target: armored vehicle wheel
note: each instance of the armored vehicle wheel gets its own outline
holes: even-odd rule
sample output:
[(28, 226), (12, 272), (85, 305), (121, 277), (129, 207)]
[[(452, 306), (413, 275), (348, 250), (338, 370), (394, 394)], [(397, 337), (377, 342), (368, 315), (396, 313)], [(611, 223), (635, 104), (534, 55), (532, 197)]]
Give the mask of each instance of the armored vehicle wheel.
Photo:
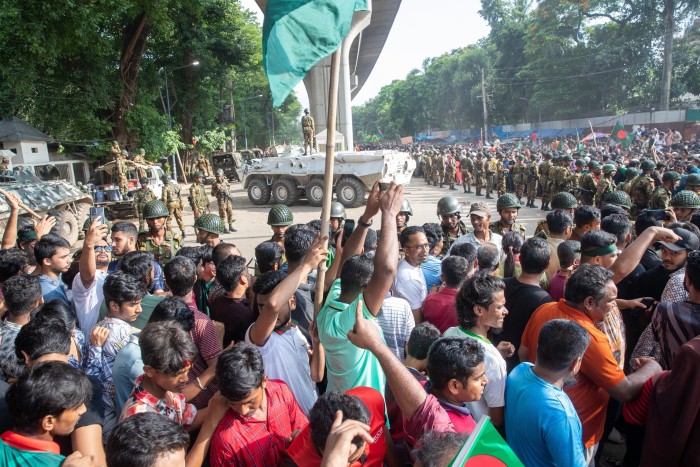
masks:
[(272, 193), (273, 201), (277, 204), (282, 204), (290, 206), (297, 202), (299, 197), (297, 185), (293, 180), (285, 178), (277, 181), (272, 186)]
[(77, 214), (76, 215), (79, 224), (82, 225), (83, 222), (88, 218), (89, 214), (90, 204), (86, 203), (76, 203), (75, 205)]
[(352, 178), (343, 178), (336, 186), (336, 194), (337, 200), (347, 208), (352, 208), (361, 206), (364, 203), (365, 199), (364, 200), (366, 190), (363, 184), (359, 180)]
[(50, 233), (55, 233), (66, 239), (71, 245), (75, 244), (78, 238), (82, 225), (79, 225), (77, 220), (73, 213), (67, 210), (60, 210), (56, 211), (52, 211), (50, 214), (56, 218), (56, 224)]
[(251, 181), (248, 187), (248, 196), (250, 201), (255, 205), (262, 205), (267, 204), (270, 200), (271, 190), (264, 179), (256, 179)]
[(306, 187), (306, 196), (308, 200), (309, 205), (319, 207), (322, 205), (324, 188), (324, 184), (322, 180), (312, 180)]

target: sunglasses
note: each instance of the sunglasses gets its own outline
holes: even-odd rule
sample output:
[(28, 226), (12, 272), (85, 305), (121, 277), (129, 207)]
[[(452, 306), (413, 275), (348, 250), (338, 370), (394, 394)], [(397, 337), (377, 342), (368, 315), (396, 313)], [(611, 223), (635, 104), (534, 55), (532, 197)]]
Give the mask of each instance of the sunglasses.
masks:
[(96, 252), (103, 251), (108, 252), (112, 252), (112, 246), (106, 245), (101, 245), (99, 246), (94, 246), (94, 251)]

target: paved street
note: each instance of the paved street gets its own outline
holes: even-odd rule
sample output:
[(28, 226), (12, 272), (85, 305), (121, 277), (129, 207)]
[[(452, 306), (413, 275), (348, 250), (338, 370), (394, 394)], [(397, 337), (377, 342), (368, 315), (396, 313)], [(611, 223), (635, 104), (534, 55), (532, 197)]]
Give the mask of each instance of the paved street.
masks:
[[(250, 203), (241, 183), (232, 183), (232, 189), (235, 202), (234, 216), (236, 220), (234, 227), (239, 231), (222, 236), (225, 241), (235, 243), (246, 257), (251, 256), (256, 245), (272, 236), (272, 231), (267, 225), (267, 215), (271, 205), (255, 206)], [(498, 216), (495, 207), (496, 199), (486, 200), (473, 194), (464, 194), (461, 188), (457, 191), (429, 186), (422, 180), (414, 177), (410, 185), (406, 187), (405, 195), (413, 207), (414, 215), (409, 221), (409, 225), (420, 225), (426, 222), (439, 222), (436, 212), (436, 204), (441, 197), (450, 195), (455, 196), (463, 203), (463, 220), (471, 228), (468, 217), (470, 204), (479, 200), (486, 201), (492, 209), (494, 221)], [(321, 209), (309, 205), (303, 200), (292, 207), (295, 223), (305, 223), (320, 217)], [(525, 224), (529, 236), (533, 233), (537, 221), (544, 218), (545, 214), (542, 210), (522, 207), (518, 221)], [(362, 214), (364, 207), (347, 210), (348, 219), (356, 219)], [(189, 205), (185, 210), (185, 225), (192, 226), (194, 222)], [(192, 228), (187, 231), (186, 245), (196, 245)], [(210, 206), (213, 213), (218, 213), (216, 202), (212, 200)], [(181, 185), (183, 193), (187, 192), (187, 186)], [(207, 185), (207, 192), (211, 189)]]

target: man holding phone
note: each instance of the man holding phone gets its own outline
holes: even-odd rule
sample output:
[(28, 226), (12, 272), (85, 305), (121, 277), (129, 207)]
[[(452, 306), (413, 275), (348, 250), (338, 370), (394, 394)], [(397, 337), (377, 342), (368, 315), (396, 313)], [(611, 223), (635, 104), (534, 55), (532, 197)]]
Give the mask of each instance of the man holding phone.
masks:
[(90, 335), (98, 320), (100, 307), (104, 299), (103, 292), (104, 282), (108, 274), (107, 270), (111, 260), (112, 248), (106, 240), (108, 229), (102, 217), (98, 216), (93, 218), (93, 212), (91, 212), (91, 223), (85, 235), (79, 266), (79, 274), (73, 279), (72, 290), (75, 309), (81, 329), (86, 336)]

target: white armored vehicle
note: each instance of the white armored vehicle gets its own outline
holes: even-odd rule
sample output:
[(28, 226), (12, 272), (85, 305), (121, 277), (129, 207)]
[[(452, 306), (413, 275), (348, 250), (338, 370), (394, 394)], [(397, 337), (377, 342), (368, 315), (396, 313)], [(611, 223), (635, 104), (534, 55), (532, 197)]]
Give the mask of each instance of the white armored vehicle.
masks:
[[(244, 169), (243, 185), (251, 202), (256, 205), (263, 205), (271, 202), (290, 206), (305, 196), (311, 206), (321, 206), (323, 198), (323, 190), (325, 174), (325, 155), (319, 153), (306, 156), (302, 155), (300, 150), (287, 149), (281, 156), (253, 160)], [(365, 198), (375, 181), (408, 185), (416, 165), (414, 160), (408, 153), (386, 150), (346, 152), (336, 152), (335, 157), (333, 183), (336, 200), (348, 208), (362, 206), (365, 202)]]

